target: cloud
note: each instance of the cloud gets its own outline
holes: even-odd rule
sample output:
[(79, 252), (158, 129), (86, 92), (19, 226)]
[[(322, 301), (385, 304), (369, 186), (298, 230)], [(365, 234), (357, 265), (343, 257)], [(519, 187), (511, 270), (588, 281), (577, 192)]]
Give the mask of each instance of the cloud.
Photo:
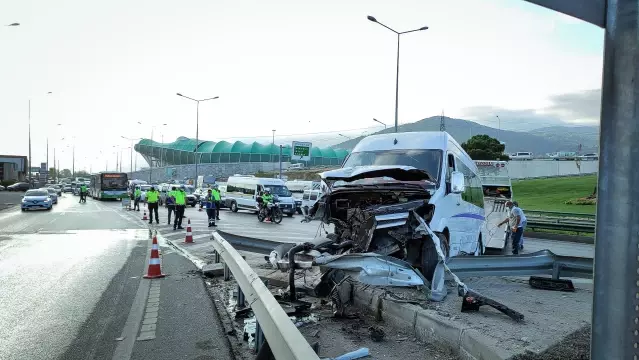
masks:
[(493, 127), (501, 127), (502, 129), (522, 131), (551, 126), (564, 125), (573, 125), (594, 126), (599, 124), (601, 97), (600, 88), (578, 92), (554, 95), (548, 98), (550, 105), (539, 109), (512, 109), (490, 106), (477, 106), (462, 108), (463, 117)]

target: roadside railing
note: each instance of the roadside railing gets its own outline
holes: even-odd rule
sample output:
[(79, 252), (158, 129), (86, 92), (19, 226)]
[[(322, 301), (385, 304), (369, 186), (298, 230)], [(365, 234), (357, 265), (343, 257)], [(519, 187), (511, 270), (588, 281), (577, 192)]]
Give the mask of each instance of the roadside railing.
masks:
[(275, 359), (315, 359), (319, 360), (319, 357), (303, 336), (259, 277), (233, 246), (215, 231), (211, 236), (216, 253), (216, 262), (221, 258), (224, 262), (224, 279), (229, 281), (231, 273), (239, 286), (238, 301), (242, 307), (246, 303), (250, 306), (256, 318), (257, 324), (255, 338), (257, 353), (264, 345), (265, 340)]
[(530, 210), (523, 210), (527, 218), (527, 229), (536, 230), (553, 230), (570, 232), (574, 232), (578, 234), (593, 234), (595, 230), (595, 214), (574, 213), (550, 211)]

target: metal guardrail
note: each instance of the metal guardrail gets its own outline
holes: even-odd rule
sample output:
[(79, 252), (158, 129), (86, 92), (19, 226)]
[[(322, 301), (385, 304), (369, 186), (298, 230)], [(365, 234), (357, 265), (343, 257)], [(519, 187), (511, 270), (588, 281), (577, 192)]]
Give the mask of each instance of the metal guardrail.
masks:
[(256, 330), (256, 335), (261, 332), (268, 342), (269, 347), (276, 359), (292, 360), (299, 359), (320, 360), (318, 356), (258, 276), (232, 245), (215, 231), (211, 236), (215, 250), (224, 261), (225, 265), (225, 278), (228, 278), (228, 268), (233, 275), (240, 288), (245, 300), (254, 312), (260, 331)]
[(592, 219), (594, 222), (595, 214), (581, 213), (559, 212), (555, 211), (529, 210), (523, 209), (523, 210), (527, 217), (530, 216), (541, 216), (555, 218), (565, 218), (588, 219)]
[[(589, 258), (557, 255), (548, 250), (542, 250), (530, 254), (510, 255), (480, 256), (475, 257), (471, 256), (466, 256), (450, 258), (446, 264), (452, 272), (459, 276), (520, 276), (543, 275), (551, 275), (553, 279), (559, 279), (560, 277), (575, 278), (592, 278), (593, 272), (593, 259)], [(438, 267), (444, 266), (440, 263)]]

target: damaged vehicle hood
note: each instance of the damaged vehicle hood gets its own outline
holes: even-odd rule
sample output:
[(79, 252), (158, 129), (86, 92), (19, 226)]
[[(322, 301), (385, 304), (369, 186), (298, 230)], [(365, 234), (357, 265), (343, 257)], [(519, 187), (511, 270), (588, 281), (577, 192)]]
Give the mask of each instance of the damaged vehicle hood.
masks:
[(324, 172), (320, 174), (323, 181), (332, 189), (336, 182), (352, 182), (365, 179), (380, 179), (377, 181), (371, 183), (373, 184), (380, 182), (417, 182), (421, 181), (426, 182), (430, 185), (434, 185), (435, 181), (431, 175), (425, 171), (416, 168), (411, 166), (390, 165), (378, 166), (370, 166), (348, 167)]

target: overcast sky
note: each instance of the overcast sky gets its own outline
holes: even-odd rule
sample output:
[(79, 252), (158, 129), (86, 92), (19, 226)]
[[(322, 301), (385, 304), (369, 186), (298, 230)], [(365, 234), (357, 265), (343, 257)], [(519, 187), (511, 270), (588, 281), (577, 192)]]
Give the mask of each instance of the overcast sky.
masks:
[(365, 18), (368, 14), (400, 32), (429, 25), (430, 30), (401, 35), (399, 123), (413, 122), (443, 112), (446, 116), (469, 119), (497, 128), (496, 115), (500, 115), (502, 128), (517, 130), (565, 123), (583, 125), (597, 124), (604, 30), (520, 0), (474, 0), (314, 1), (204, 0), (172, 1), (0, 0), (0, 23), (20, 22), (18, 27), (0, 27), (0, 126), (0, 154), (28, 154), (27, 119), (30, 98), (33, 164), (46, 160), (46, 137), (50, 142), (49, 161), (53, 167), (53, 147), (63, 168), (71, 168), (71, 147), (75, 144), (76, 169), (99, 171), (115, 167), (115, 151), (123, 151), (124, 169), (128, 169), (130, 142), (120, 136), (150, 138), (152, 125), (158, 125), (153, 134), (155, 140), (173, 141), (177, 136), (195, 137), (195, 103), (175, 95), (177, 91), (194, 98), (221, 97), (200, 104), (200, 139), (229, 140), (253, 138), (261, 142), (271, 142), (272, 129), (276, 129), (276, 142), (291, 140), (277, 135), (314, 134), (319, 144), (341, 142), (339, 134), (355, 135), (384, 128), (372, 121), (373, 116), (391, 125), (394, 119), (396, 35)]

